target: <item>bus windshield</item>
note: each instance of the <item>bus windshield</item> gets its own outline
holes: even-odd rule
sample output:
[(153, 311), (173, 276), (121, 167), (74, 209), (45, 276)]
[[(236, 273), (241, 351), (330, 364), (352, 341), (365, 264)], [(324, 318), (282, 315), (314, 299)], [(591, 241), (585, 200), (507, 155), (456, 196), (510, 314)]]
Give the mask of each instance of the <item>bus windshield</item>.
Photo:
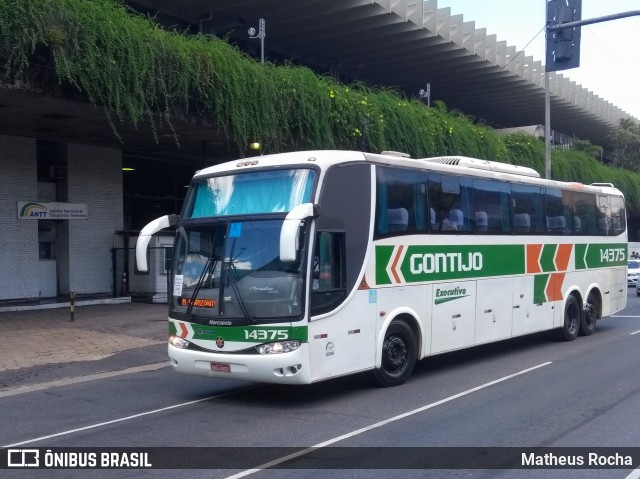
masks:
[(303, 276), (300, 261), (285, 264), (279, 260), (279, 237), (283, 219), (266, 219), (240, 222), (217, 221), (212, 223), (185, 224), (179, 227), (176, 239), (175, 250), (173, 284), (171, 288), (171, 310), (189, 321), (210, 324), (252, 323), (258, 321), (296, 320), (302, 318)]
[(183, 215), (183, 219), (193, 219), (207, 217), (213, 217), (270, 213), (285, 213), (303, 203), (310, 202), (315, 178), (315, 171), (311, 169), (282, 169), (280, 170), (266, 170), (194, 180)]

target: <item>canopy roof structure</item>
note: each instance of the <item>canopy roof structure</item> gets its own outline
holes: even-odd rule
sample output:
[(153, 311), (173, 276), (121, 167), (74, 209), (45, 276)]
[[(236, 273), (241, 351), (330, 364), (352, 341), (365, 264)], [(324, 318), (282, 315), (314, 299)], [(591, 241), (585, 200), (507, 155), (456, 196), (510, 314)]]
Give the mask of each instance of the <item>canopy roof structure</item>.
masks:
[[(275, 56), (306, 64), (321, 72), (328, 72), (347, 81), (361, 81), (371, 85), (394, 87), (413, 97), (430, 83), (431, 98), (443, 100), (449, 109), (455, 109), (497, 128), (544, 124), (544, 65), (514, 47), (459, 15), (452, 15), (449, 8), (438, 8), (437, 0), (239, 0), (130, 0), (131, 4), (185, 23), (202, 32), (222, 36), (249, 48), (259, 57), (260, 41), (249, 39), (248, 27), (258, 27), (260, 17), (266, 20), (266, 45), (267, 59)], [(558, 73), (551, 73), (549, 90), (551, 95), (551, 126), (555, 130), (602, 145), (608, 145), (607, 133), (617, 125), (620, 118), (633, 118), (616, 106)]]

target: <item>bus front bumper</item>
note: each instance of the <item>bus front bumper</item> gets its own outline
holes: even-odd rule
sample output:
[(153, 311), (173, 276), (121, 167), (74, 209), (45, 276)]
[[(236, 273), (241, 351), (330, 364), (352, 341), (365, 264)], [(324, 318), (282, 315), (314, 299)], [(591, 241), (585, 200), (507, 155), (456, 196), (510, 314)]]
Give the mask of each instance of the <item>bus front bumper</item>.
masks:
[(178, 348), (170, 344), (168, 346), (168, 353), (172, 367), (178, 372), (188, 374), (211, 377), (283, 384), (309, 384), (311, 380), (311, 374), (309, 366), (309, 356), (308, 343), (303, 343), (298, 349), (292, 352), (268, 355), (250, 354), (222, 354)]

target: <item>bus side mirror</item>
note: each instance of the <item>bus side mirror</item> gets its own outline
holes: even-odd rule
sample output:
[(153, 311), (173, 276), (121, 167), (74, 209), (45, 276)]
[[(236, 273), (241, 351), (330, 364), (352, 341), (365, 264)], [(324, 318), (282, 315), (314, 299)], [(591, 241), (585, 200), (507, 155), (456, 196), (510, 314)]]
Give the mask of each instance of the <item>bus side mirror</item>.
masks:
[(287, 215), (283, 223), (280, 235), (280, 250), (279, 257), (282, 262), (292, 262), (296, 260), (298, 251), (300, 247), (299, 242), (299, 230), (301, 221), (310, 218), (318, 217), (317, 206), (311, 203), (304, 203), (293, 208)]
[(148, 270), (147, 253), (148, 245), (153, 235), (161, 230), (171, 226), (177, 226), (180, 216), (178, 215), (165, 215), (150, 222), (141, 230), (136, 243), (136, 263), (137, 269), (141, 272), (147, 272)]

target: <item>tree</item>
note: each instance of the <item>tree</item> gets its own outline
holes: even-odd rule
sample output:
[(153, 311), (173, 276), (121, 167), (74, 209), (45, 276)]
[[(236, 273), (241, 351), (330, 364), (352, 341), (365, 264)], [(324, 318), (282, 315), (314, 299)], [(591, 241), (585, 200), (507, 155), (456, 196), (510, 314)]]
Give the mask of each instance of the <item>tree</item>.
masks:
[(613, 161), (615, 166), (623, 167), (635, 170), (640, 170), (640, 124), (636, 123), (634, 119), (628, 118), (619, 120), (619, 126), (612, 130), (609, 135), (613, 146)]
[(572, 148), (578, 151), (582, 151), (588, 154), (594, 158), (600, 161), (602, 154), (602, 147), (598, 146), (599, 145), (594, 145), (588, 140), (579, 139), (574, 137), (573, 145)]

